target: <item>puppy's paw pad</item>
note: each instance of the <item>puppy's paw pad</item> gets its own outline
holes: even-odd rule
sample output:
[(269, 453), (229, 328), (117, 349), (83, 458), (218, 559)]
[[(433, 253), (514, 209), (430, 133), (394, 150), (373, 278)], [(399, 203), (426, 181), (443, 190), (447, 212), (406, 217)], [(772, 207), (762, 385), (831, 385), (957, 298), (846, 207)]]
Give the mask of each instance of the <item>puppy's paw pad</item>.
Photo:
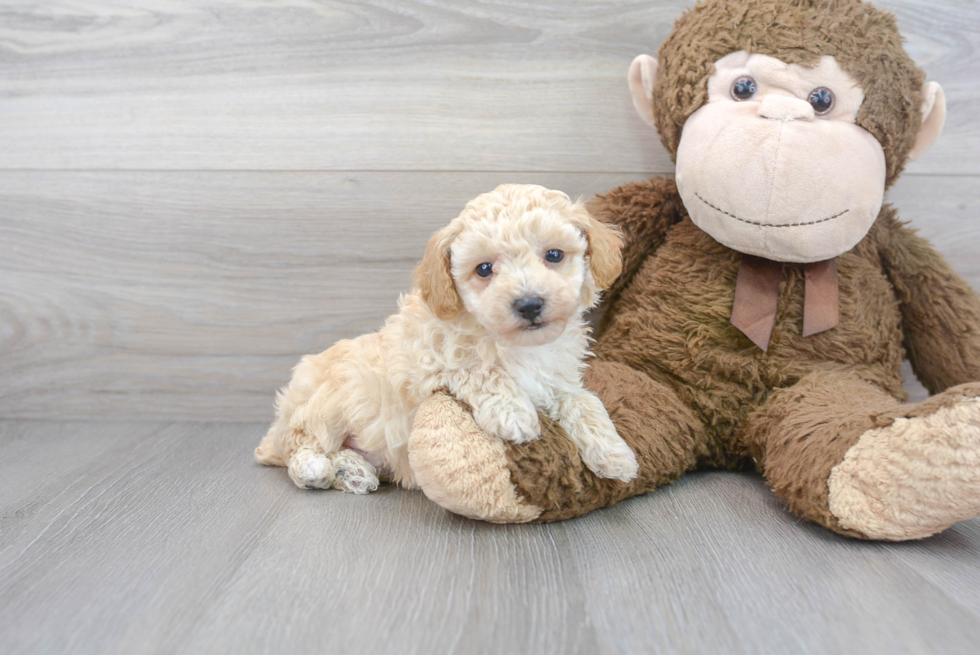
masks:
[(378, 477), (373, 473), (359, 469), (350, 469), (342, 468), (338, 470), (334, 483), (334, 488), (338, 489), (345, 492), (363, 495), (377, 490), (379, 483)]
[(323, 454), (307, 450), (301, 450), (291, 457), (287, 468), (290, 477), (297, 486), (304, 489), (327, 489), (331, 487), (334, 481), (334, 469), (329, 459)]
[(379, 485), (379, 479), (373, 466), (359, 455), (353, 453), (349, 454), (342, 453), (334, 458), (334, 465), (336, 469), (333, 487), (344, 492), (361, 495), (376, 491)]
[(581, 458), (587, 467), (600, 477), (628, 482), (636, 478), (638, 471), (638, 463), (634, 453), (622, 439), (617, 438), (613, 441), (606, 441), (597, 447), (581, 453)]

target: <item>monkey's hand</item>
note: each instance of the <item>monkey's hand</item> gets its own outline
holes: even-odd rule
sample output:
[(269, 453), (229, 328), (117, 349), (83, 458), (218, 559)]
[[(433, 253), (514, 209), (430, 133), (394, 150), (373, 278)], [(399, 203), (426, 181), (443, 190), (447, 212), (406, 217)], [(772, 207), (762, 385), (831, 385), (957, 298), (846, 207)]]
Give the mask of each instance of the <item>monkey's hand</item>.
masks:
[(930, 243), (897, 221), (894, 210), (885, 209), (880, 216), (873, 231), (886, 272), (895, 288), (901, 309), (906, 352), (916, 375), (933, 395), (955, 385), (980, 380), (980, 300), (975, 292), (947, 263)]

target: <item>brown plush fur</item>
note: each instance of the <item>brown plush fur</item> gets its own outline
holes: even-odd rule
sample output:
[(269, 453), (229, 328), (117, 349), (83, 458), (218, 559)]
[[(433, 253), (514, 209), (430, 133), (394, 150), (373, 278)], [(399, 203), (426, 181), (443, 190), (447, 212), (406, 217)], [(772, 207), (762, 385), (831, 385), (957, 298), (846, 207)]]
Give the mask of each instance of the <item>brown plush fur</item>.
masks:
[(656, 382), (627, 366), (613, 362), (596, 362), (586, 374), (586, 386), (602, 398), (617, 429), (636, 454), (640, 469), (640, 475), (628, 484), (597, 477), (583, 465), (575, 447), (552, 422), (542, 416), (543, 438), (539, 441), (519, 446), (507, 444), (512, 480), (520, 495), (543, 510), (537, 521), (552, 521), (574, 517), (596, 508), (606, 506), (674, 480), (684, 472), (703, 465), (734, 467), (739, 460), (710, 438), (703, 424), (669, 387)]
[[(852, 447), (871, 431), (980, 397), (980, 304), (975, 293), (926, 242), (896, 219), (894, 208), (884, 205), (870, 231), (855, 247), (837, 258), (840, 296), (838, 326), (807, 338), (802, 337), (805, 277), (802, 264), (783, 264), (775, 321), (767, 352), (760, 349), (730, 323), (740, 254), (720, 244), (691, 222), (672, 179), (655, 178), (623, 186), (595, 199), (589, 206), (596, 218), (619, 226), (625, 238), (622, 275), (610, 288), (593, 361), (584, 381), (603, 401), (619, 433), (636, 452), (640, 475), (629, 484), (595, 478), (583, 465), (567, 436), (545, 419), (540, 442), (506, 446), (510, 476), (518, 494), (545, 521), (569, 518), (653, 489), (697, 467), (737, 468), (753, 461), (776, 493), (800, 516), (852, 537), (869, 536), (841, 525), (829, 508), (829, 477)], [(674, 155), (685, 120), (707, 100), (707, 80), (717, 59), (739, 49), (774, 56), (788, 63), (814, 65), (822, 55), (831, 55), (862, 84), (866, 97), (856, 122), (878, 139), (885, 153), (888, 185), (901, 171), (920, 125), (922, 74), (904, 52), (892, 16), (856, 0), (708, 0), (683, 15), (660, 50), (660, 71), (653, 95), (655, 120), (665, 146)], [(907, 404), (900, 368), (907, 353), (917, 375), (935, 396), (920, 404)], [(946, 464), (938, 459), (926, 469), (932, 474)]]
[[(702, 466), (737, 468), (753, 457), (775, 491), (798, 514), (844, 534), (862, 536), (839, 526), (827, 507), (827, 477), (864, 431), (943, 404), (934, 398), (919, 405), (901, 405), (906, 398), (900, 371), (905, 343), (917, 368), (935, 391), (980, 378), (980, 300), (928, 244), (896, 220), (894, 209), (886, 205), (867, 238), (838, 259), (840, 282), (840, 324), (835, 329), (806, 338), (801, 336), (804, 286), (802, 265), (785, 264), (775, 324), (768, 353), (757, 348), (729, 322), (740, 254), (720, 245), (689, 221), (671, 179), (655, 178), (643, 183), (631, 183), (597, 198), (591, 206), (597, 215), (620, 226), (626, 236), (623, 275), (614, 286), (595, 349), (598, 358), (586, 377), (586, 385), (601, 397), (621, 435), (637, 453), (641, 475), (629, 485), (598, 480), (581, 465), (569, 441), (553, 429), (538, 443), (508, 447), (512, 480), (523, 498), (544, 510), (538, 521), (569, 518), (674, 480), (684, 472)], [(980, 385), (967, 386), (959, 395), (980, 395)], [(923, 278), (936, 285), (921, 292)]]
[(681, 17), (659, 51), (660, 70), (653, 94), (655, 126), (665, 147), (674, 157), (684, 122), (707, 101), (707, 80), (715, 71), (713, 63), (725, 55), (741, 50), (775, 57), (789, 64), (815, 66), (823, 55), (833, 56), (845, 71), (854, 76), (864, 90), (866, 99), (857, 118), (857, 124), (872, 134), (884, 148), (887, 170), (886, 187), (891, 185), (901, 172), (921, 123), (921, 89), (926, 77), (904, 51), (894, 17), (889, 13), (857, 0), (726, 0), (700, 3)]
[(738, 439), (744, 449), (752, 455), (774, 490), (794, 512), (851, 536), (860, 536), (839, 526), (837, 519), (828, 509), (828, 480), (832, 470), (865, 432), (875, 426), (873, 412), (898, 406), (898, 401), (878, 387), (849, 372), (817, 370), (790, 387), (775, 390), (763, 405), (752, 412), (742, 426)]
[(915, 374), (931, 393), (938, 393), (947, 388), (968, 381), (980, 380), (980, 312), (975, 291), (947, 265), (926, 240), (920, 237), (911, 229), (897, 221), (893, 211), (881, 216), (872, 232), (883, 266), (892, 284), (901, 309), (905, 349)]

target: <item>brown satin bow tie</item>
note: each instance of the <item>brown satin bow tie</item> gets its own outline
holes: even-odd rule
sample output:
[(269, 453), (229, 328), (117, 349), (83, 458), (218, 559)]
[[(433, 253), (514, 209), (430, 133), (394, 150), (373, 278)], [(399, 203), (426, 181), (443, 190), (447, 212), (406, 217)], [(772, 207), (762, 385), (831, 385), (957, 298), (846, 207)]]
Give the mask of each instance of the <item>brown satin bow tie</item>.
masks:
[[(782, 276), (783, 263), (749, 255), (743, 255), (737, 277), (731, 323), (742, 332), (763, 351), (767, 350), (776, 317), (779, 284)], [(831, 259), (804, 265), (805, 281), (803, 336), (807, 337), (835, 327), (839, 321), (838, 277), (836, 259)]]

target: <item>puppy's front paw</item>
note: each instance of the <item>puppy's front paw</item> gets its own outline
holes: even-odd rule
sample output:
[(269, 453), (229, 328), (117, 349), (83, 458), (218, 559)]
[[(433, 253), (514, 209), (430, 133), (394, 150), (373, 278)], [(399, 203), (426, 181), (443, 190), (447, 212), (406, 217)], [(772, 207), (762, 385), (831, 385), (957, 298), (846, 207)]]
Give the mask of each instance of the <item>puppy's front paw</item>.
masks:
[(495, 434), (502, 439), (516, 443), (525, 443), (539, 439), (541, 431), (540, 422), (536, 413), (516, 412), (504, 412), (500, 417)]
[(533, 406), (528, 402), (526, 408), (513, 403), (494, 404), (492, 408), (486, 407), (475, 416), (477, 422), (484, 431), (501, 439), (518, 443), (525, 443), (539, 438), (541, 429), (537, 413)]
[(634, 453), (622, 438), (617, 435), (613, 438), (603, 438), (595, 441), (581, 451), (580, 455), (583, 463), (599, 477), (619, 480), (623, 482), (628, 482), (634, 479), (638, 473), (638, 464)]

